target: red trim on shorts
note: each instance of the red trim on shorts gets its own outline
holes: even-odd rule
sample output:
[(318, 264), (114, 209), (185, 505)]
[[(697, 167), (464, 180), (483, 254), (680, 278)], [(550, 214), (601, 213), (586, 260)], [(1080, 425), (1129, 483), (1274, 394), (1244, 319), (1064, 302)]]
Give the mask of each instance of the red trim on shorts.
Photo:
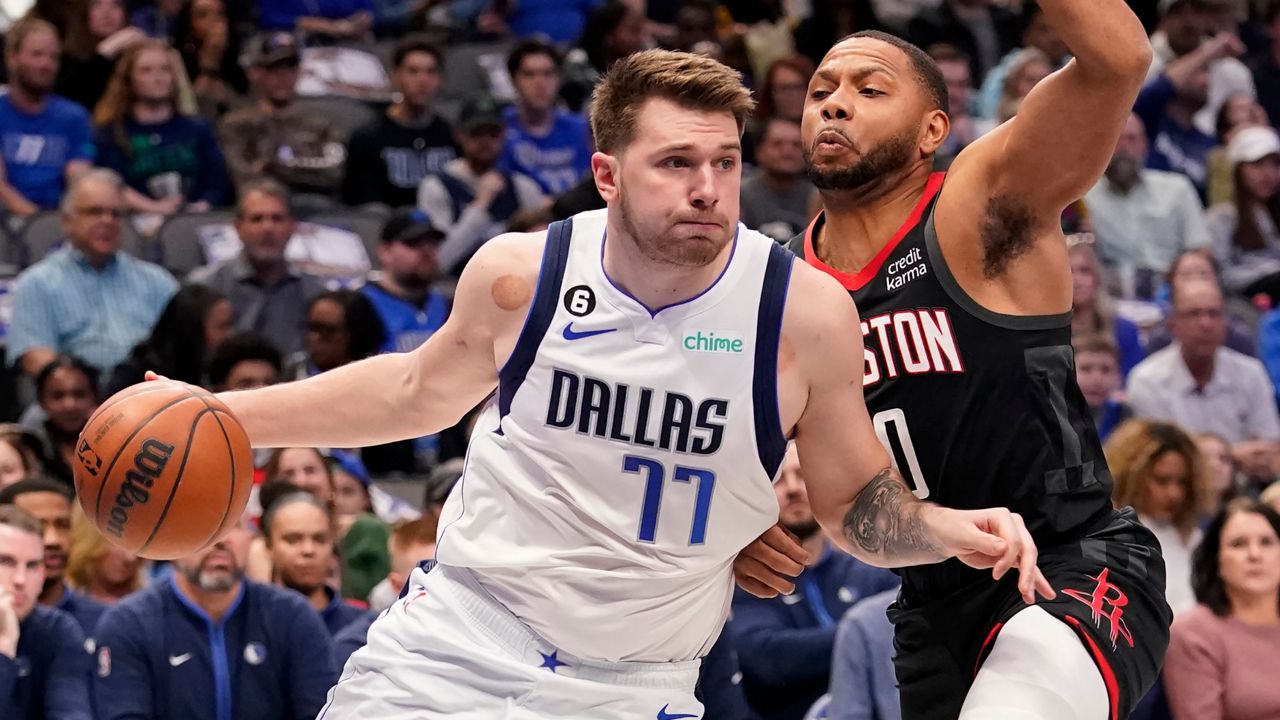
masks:
[(868, 264), (855, 274), (847, 273), (828, 266), (816, 255), (813, 235), (819, 219), (823, 218), (825, 211), (816, 216), (805, 231), (804, 246), (805, 259), (812, 266), (829, 274), (841, 283), (847, 290), (854, 291), (862, 289), (879, 271), (883, 264), (909, 232), (918, 226), (928, 205), (940, 191), (946, 174), (941, 171), (930, 175), (920, 201), (894, 236), (876, 255)]
[(981, 647), (976, 660), (973, 671), (975, 678), (981, 666), (981, 665), (989, 653), (993, 643), (1005, 623), (1002, 622), (995, 625), (988, 634)]
[(1072, 627), (1081, 638), (1093, 657), (1103, 677), (1110, 703), (1110, 720), (1119, 720), (1119, 691), (1118, 682), (1113, 670), (1092, 636), (1085, 631), (1081, 622), (1075, 617), (1068, 615), (1062, 618), (1068, 625)]

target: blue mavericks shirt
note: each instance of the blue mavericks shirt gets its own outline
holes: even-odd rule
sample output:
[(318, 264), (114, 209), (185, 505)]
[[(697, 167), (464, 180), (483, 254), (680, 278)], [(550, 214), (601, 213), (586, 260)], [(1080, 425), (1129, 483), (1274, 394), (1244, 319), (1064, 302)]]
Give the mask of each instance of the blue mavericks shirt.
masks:
[(515, 106), (509, 106), (503, 110), (506, 138), (499, 162), (500, 169), (507, 172), (520, 172), (533, 178), (549, 196), (559, 194), (573, 187), (590, 169), (591, 150), (587, 122), (582, 117), (563, 111), (555, 110), (553, 126), (545, 136), (534, 136), (521, 124)]
[(380, 352), (406, 352), (415, 349), (443, 326), (449, 311), (449, 306), (445, 298), (437, 293), (429, 293), (422, 306), (418, 307), (392, 294), (375, 283), (367, 283), (360, 289), (374, 306), (387, 332), (387, 338)]
[(65, 190), (65, 168), (68, 162), (76, 160), (94, 161), (95, 147), (88, 114), (80, 105), (59, 96), (52, 96), (43, 110), (35, 114), (27, 114), (14, 106), (9, 95), (5, 93), (0, 98), (0, 140), (5, 170), (9, 183), (31, 202), (44, 209), (56, 208)]

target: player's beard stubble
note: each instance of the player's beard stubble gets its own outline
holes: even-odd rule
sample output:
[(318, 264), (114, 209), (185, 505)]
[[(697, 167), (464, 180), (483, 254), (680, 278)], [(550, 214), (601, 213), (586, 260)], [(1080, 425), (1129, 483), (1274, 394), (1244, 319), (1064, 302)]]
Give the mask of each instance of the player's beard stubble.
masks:
[[(731, 239), (728, 222), (714, 210), (699, 214), (681, 213), (655, 219), (659, 222), (650, 222), (640, 225), (636, 220), (642, 216), (635, 211), (626, 192), (619, 186), (620, 222), (642, 255), (651, 262), (682, 267), (705, 267), (717, 258)], [(676, 230), (680, 221), (705, 222), (719, 224), (719, 229), (708, 236), (685, 236)]]
[(813, 164), (811, 147), (805, 146), (804, 159), (807, 176), (818, 190), (857, 190), (898, 171), (910, 163), (912, 155), (916, 150), (917, 140), (913, 131), (906, 131), (891, 137), (862, 156), (852, 165), (844, 167), (818, 167)]

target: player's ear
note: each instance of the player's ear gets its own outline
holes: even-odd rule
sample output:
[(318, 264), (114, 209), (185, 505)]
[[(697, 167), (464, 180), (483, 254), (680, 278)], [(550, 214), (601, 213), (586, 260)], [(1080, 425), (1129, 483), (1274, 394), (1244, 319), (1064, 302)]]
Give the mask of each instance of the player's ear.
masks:
[(617, 157), (601, 152), (595, 152), (591, 159), (591, 169), (598, 190), (603, 200), (607, 203), (612, 203), (618, 199), (620, 191), (618, 187), (618, 173), (619, 163)]
[(921, 155), (927, 157), (936, 153), (946, 140), (950, 132), (950, 124), (949, 117), (942, 110), (933, 110), (926, 114), (923, 121), (923, 135), (920, 145)]

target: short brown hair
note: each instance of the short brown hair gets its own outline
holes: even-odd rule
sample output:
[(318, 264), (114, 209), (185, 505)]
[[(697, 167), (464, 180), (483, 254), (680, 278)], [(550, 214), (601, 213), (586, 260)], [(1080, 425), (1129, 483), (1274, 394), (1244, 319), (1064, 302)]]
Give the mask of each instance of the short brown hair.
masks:
[(1072, 345), (1075, 354), (1091, 353), (1106, 354), (1119, 362), (1119, 349), (1113, 338), (1101, 333), (1091, 333), (1072, 338)]
[(733, 113), (740, 135), (755, 105), (749, 90), (743, 86), (740, 73), (715, 60), (697, 54), (662, 50), (648, 50), (630, 55), (615, 62), (594, 91), (590, 121), (598, 149), (606, 153), (614, 153), (623, 149), (633, 141), (637, 133), (637, 117), (645, 100), (655, 97), (667, 99), (689, 109), (710, 112), (725, 111)]
[(436, 515), (432, 513), (427, 513), (419, 518), (399, 523), (392, 528), (388, 540), (388, 549), (394, 552), (407, 549), (414, 545), (430, 545), (436, 542), (438, 523)]
[(60, 45), (62, 41), (60, 35), (56, 27), (47, 20), (31, 15), (26, 15), (15, 22), (5, 34), (6, 50), (6, 55), (11, 56), (21, 51), (22, 43), (34, 32), (43, 30), (53, 33)]
[(28, 513), (22, 510), (15, 505), (0, 505), (0, 526), (10, 527), (34, 535), (43, 540), (43, 527), (40, 521)]

